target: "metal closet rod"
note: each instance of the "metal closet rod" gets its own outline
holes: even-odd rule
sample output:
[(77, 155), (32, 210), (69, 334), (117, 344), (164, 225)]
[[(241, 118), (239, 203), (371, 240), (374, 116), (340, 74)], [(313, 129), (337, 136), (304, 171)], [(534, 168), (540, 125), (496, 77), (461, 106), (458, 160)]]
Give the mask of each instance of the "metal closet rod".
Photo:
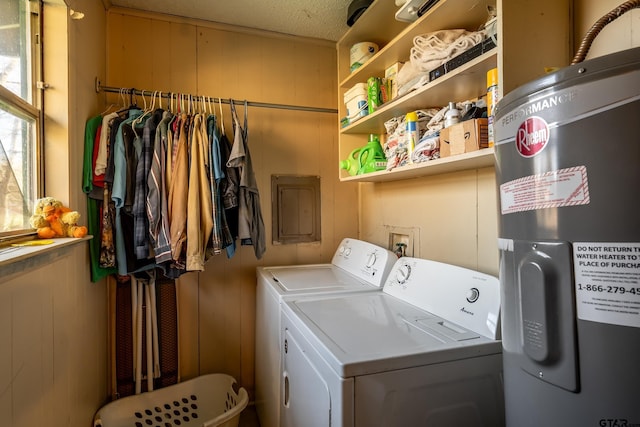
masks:
[[(147, 95), (151, 95), (155, 92), (157, 97), (159, 95), (166, 99), (176, 95), (190, 96), (196, 99), (201, 99), (202, 95), (193, 95), (176, 92), (164, 92), (143, 90), (132, 88), (122, 88), (106, 86), (101, 85), (97, 79), (96, 82), (96, 92), (101, 92), (99, 91), (129, 95), (138, 95), (143, 96), (143, 92)], [(312, 107), (293, 105), (268, 103), (247, 101), (247, 105), (252, 107), (281, 109), (301, 111), (338, 114), (338, 110), (328, 108)], [(246, 102), (243, 100), (237, 100), (233, 99), (234, 104), (242, 105)], [(223, 98), (219, 100), (225, 104), (230, 104), (230, 100)], [(210, 98), (217, 100), (220, 98)]]

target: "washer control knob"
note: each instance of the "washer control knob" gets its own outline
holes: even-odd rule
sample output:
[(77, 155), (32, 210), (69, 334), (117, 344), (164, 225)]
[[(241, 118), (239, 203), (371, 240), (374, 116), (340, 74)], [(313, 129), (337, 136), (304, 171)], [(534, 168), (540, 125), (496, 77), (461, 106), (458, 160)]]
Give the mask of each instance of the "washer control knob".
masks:
[(466, 298), (469, 303), (473, 303), (477, 301), (479, 297), (479, 291), (476, 287), (472, 288), (467, 291)]
[(345, 250), (346, 249), (344, 245), (340, 245), (338, 249), (338, 253), (341, 257), (344, 254)]
[(408, 280), (411, 274), (411, 269), (410, 265), (406, 264), (402, 264), (398, 269), (396, 273), (396, 279), (398, 283), (403, 284)]
[(377, 253), (373, 252), (369, 254), (369, 255), (366, 262), (366, 267), (369, 268), (373, 267), (375, 264), (377, 260), (376, 254)]
[(351, 253), (351, 248), (347, 247), (344, 251), (344, 255), (345, 257), (349, 257)]

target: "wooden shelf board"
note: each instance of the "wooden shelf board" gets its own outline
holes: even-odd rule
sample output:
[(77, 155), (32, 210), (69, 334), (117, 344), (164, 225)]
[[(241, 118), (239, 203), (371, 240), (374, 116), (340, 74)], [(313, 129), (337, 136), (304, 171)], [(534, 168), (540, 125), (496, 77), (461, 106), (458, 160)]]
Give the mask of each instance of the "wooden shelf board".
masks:
[[(368, 41), (376, 42), (380, 47), (380, 51), (362, 66), (345, 76), (339, 76), (341, 80), (340, 87), (348, 89), (361, 82), (366, 82), (368, 78), (372, 76), (383, 77), (386, 68), (396, 62), (406, 62), (413, 46), (413, 39), (417, 36), (445, 29), (466, 29), (472, 31), (477, 30), (480, 23), (484, 23), (488, 17), (487, 6), (496, 2), (484, 0), (440, 0), (425, 14), (416, 21), (399, 32), (395, 23), (380, 26), (380, 22), (390, 23), (388, 15), (390, 7), (395, 2), (389, 1), (378, 4), (383, 0), (377, 0), (360, 18), (368, 18), (361, 24), (359, 20), (346, 35), (338, 42), (338, 46), (349, 47), (357, 42)], [(369, 40), (373, 37), (366, 35), (378, 32), (378, 26), (386, 34), (398, 34), (392, 40), (385, 44), (381, 44), (388, 35), (377, 40)], [(379, 18), (369, 24), (374, 15)], [(396, 6), (391, 12), (393, 17), (397, 8)], [(365, 15), (371, 12), (371, 17)], [(390, 31), (392, 27), (396, 32)]]
[(421, 177), (472, 169), (476, 169), (494, 166), (494, 148), (486, 148), (480, 150), (449, 157), (404, 166), (388, 171), (381, 171), (360, 175), (344, 177), (339, 178), (341, 181), (374, 182), (380, 182), (391, 181)]
[(432, 107), (439, 108), (447, 105), (451, 101), (460, 101), (480, 97), (486, 93), (486, 72), (496, 66), (497, 60), (497, 47), (490, 51), (429, 83), (414, 91), (383, 105), (375, 112), (362, 118), (340, 130), (340, 134), (356, 134), (385, 133), (384, 123), (391, 118), (403, 115), (410, 111)]

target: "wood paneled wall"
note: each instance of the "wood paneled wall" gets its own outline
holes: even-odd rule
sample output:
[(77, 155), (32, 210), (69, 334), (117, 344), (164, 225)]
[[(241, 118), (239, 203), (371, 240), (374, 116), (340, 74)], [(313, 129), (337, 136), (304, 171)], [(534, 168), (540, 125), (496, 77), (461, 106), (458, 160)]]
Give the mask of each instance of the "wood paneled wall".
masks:
[[(107, 400), (107, 296), (104, 283), (91, 283), (87, 241), (80, 241), (74, 245), (0, 267), (0, 425), (10, 427), (30, 427), (34, 426), (75, 427), (92, 425), (94, 413)], [(43, 16), (44, 75), (49, 86), (45, 94), (45, 148), (44, 153), (46, 194), (58, 198), (82, 213), (81, 222), (85, 221), (85, 198), (81, 187), (84, 120), (102, 106), (92, 87), (95, 76), (104, 71), (105, 12), (101, 0), (83, 1), (84, 21), (70, 21), (67, 7), (59, 0), (47, 0)]]
[[(453, 219), (437, 215), (442, 200), (460, 206), (455, 218), (472, 234), (475, 228), (481, 248), (494, 236), (492, 211), (495, 200), (493, 171), (483, 170), (395, 183), (362, 185), (363, 202), (359, 203), (357, 186), (337, 181), (337, 116), (252, 109), (249, 116), (251, 146), (261, 193), (266, 224), (270, 224), (269, 177), (272, 173), (321, 175), (322, 182), (323, 238), (321, 244), (271, 246), (261, 261), (254, 260), (250, 248), (242, 248), (232, 261), (220, 257), (209, 262), (205, 273), (185, 275), (180, 281), (182, 368), (184, 378), (214, 371), (230, 372), (245, 386), (252, 387), (253, 358), (254, 266), (328, 261), (341, 237), (358, 234), (355, 216), (359, 208), (363, 220), (361, 238), (385, 244), (387, 224), (424, 227), (420, 240), (421, 256), (457, 261), (489, 270), (495, 263), (495, 254), (477, 250), (477, 258), (463, 259), (470, 250), (473, 254), (474, 238), (458, 241), (459, 253), (439, 244), (455, 240), (438, 222)], [(95, 75), (108, 85), (190, 92), (268, 102), (314, 105), (332, 108), (336, 106), (335, 58), (332, 46), (284, 37), (267, 37), (257, 32), (240, 33), (221, 26), (113, 11), (109, 15), (105, 41), (105, 14), (101, 0), (81, 1), (85, 19), (74, 22), (70, 28), (56, 26), (53, 21), (67, 21), (68, 13), (60, 1), (47, 0), (52, 7), (44, 34), (57, 34), (62, 44), (46, 38), (50, 50), (45, 55), (49, 101), (62, 94), (58, 107), (69, 111), (51, 110), (47, 118), (47, 145), (65, 150), (63, 162), (57, 162), (60, 151), (48, 153), (47, 187), (73, 204), (84, 199), (80, 188), (83, 121), (105, 108), (92, 87)], [(107, 399), (106, 291), (103, 283), (90, 284), (87, 249), (84, 243), (32, 264), (22, 264), (23, 272), (0, 271), (0, 425), (13, 427), (50, 426), (91, 426), (93, 414)], [(637, 10), (608, 25), (591, 50), (591, 57), (640, 44)], [(576, 44), (595, 20), (619, 4), (621, 0), (574, 0)], [(202, 43), (217, 44), (216, 55), (202, 55)], [(455, 182), (465, 183), (462, 195), (446, 195), (457, 191)], [(483, 225), (474, 227), (462, 207)], [(55, 58), (69, 63), (69, 78), (63, 65), (56, 64)], [(58, 176), (60, 164), (69, 165)], [(245, 52), (261, 53), (246, 57)], [(104, 57), (109, 65), (105, 74)]]
[[(338, 179), (337, 114), (248, 107), (249, 146), (258, 183), (267, 239), (267, 252), (261, 260), (256, 260), (251, 246), (239, 247), (232, 260), (222, 253), (207, 262), (204, 272), (184, 274), (178, 281), (180, 320), (181, 375), (183, 379), (213, 372), (224, 372), (232, 375), (252, 394), (254, 378), (255, 266), (328, 262), (341, 238), (358, 236), (357, 185), (340, 183)], [(122, 9), (110, 9), (107, 18), (107, 76), (105, 85), (151, 90), (169, 91), (258, 102), (331, 108), (336, 108), (337, 90), (335, 44), (328, 42), (310, 40), (159, 15), (144, 14)], [(271, 245), (271, 175), (311, 175), (321, 177), (321, 214), (322, 240), (318, 243), (292, 245)], [(226, 134), (233, 137), (228, 105), (222, 105)], [(118, 95), (110, 95), (110, 102), (117, 102)], [(242, 116), (244, 107), (237, 109)]]
[(388, 245), (390, 232), (406, 233), (412, 235), (414, 246), (408, 254), (415, 256), (453, 264), (477, 270), (498, 276), (497, 230), (498, 220), (495, 177), (493, 167), (401, 181), (363, 184), (360, 215), (362, 239), (384, 246)]
[(104, 286), (90, 283), (86, 241), (73, 246), (0, 268), (0, 381), (0, 425), (13, 427), (50, 426), (91, 426), (94, 412), (105, 402), (107, 389), (106, 294)]

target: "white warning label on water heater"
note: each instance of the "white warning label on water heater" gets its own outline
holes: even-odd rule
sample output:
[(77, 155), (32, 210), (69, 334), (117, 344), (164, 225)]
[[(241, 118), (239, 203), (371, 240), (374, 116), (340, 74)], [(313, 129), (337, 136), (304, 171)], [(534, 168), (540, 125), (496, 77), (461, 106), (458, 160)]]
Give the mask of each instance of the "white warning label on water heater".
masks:
[(500, 192), (501, 214), (507, 214), (532, 210), (589, 204), (590, 200), (586, 166), (578, 166), (573, 168), (561, 169), (540, 174), (523, 177), (500, 185)]
[(579, 319), (631, 327), (640, 327), (640, 243), (574, 242), (573, 247), (574, 271), (577, 315)]

